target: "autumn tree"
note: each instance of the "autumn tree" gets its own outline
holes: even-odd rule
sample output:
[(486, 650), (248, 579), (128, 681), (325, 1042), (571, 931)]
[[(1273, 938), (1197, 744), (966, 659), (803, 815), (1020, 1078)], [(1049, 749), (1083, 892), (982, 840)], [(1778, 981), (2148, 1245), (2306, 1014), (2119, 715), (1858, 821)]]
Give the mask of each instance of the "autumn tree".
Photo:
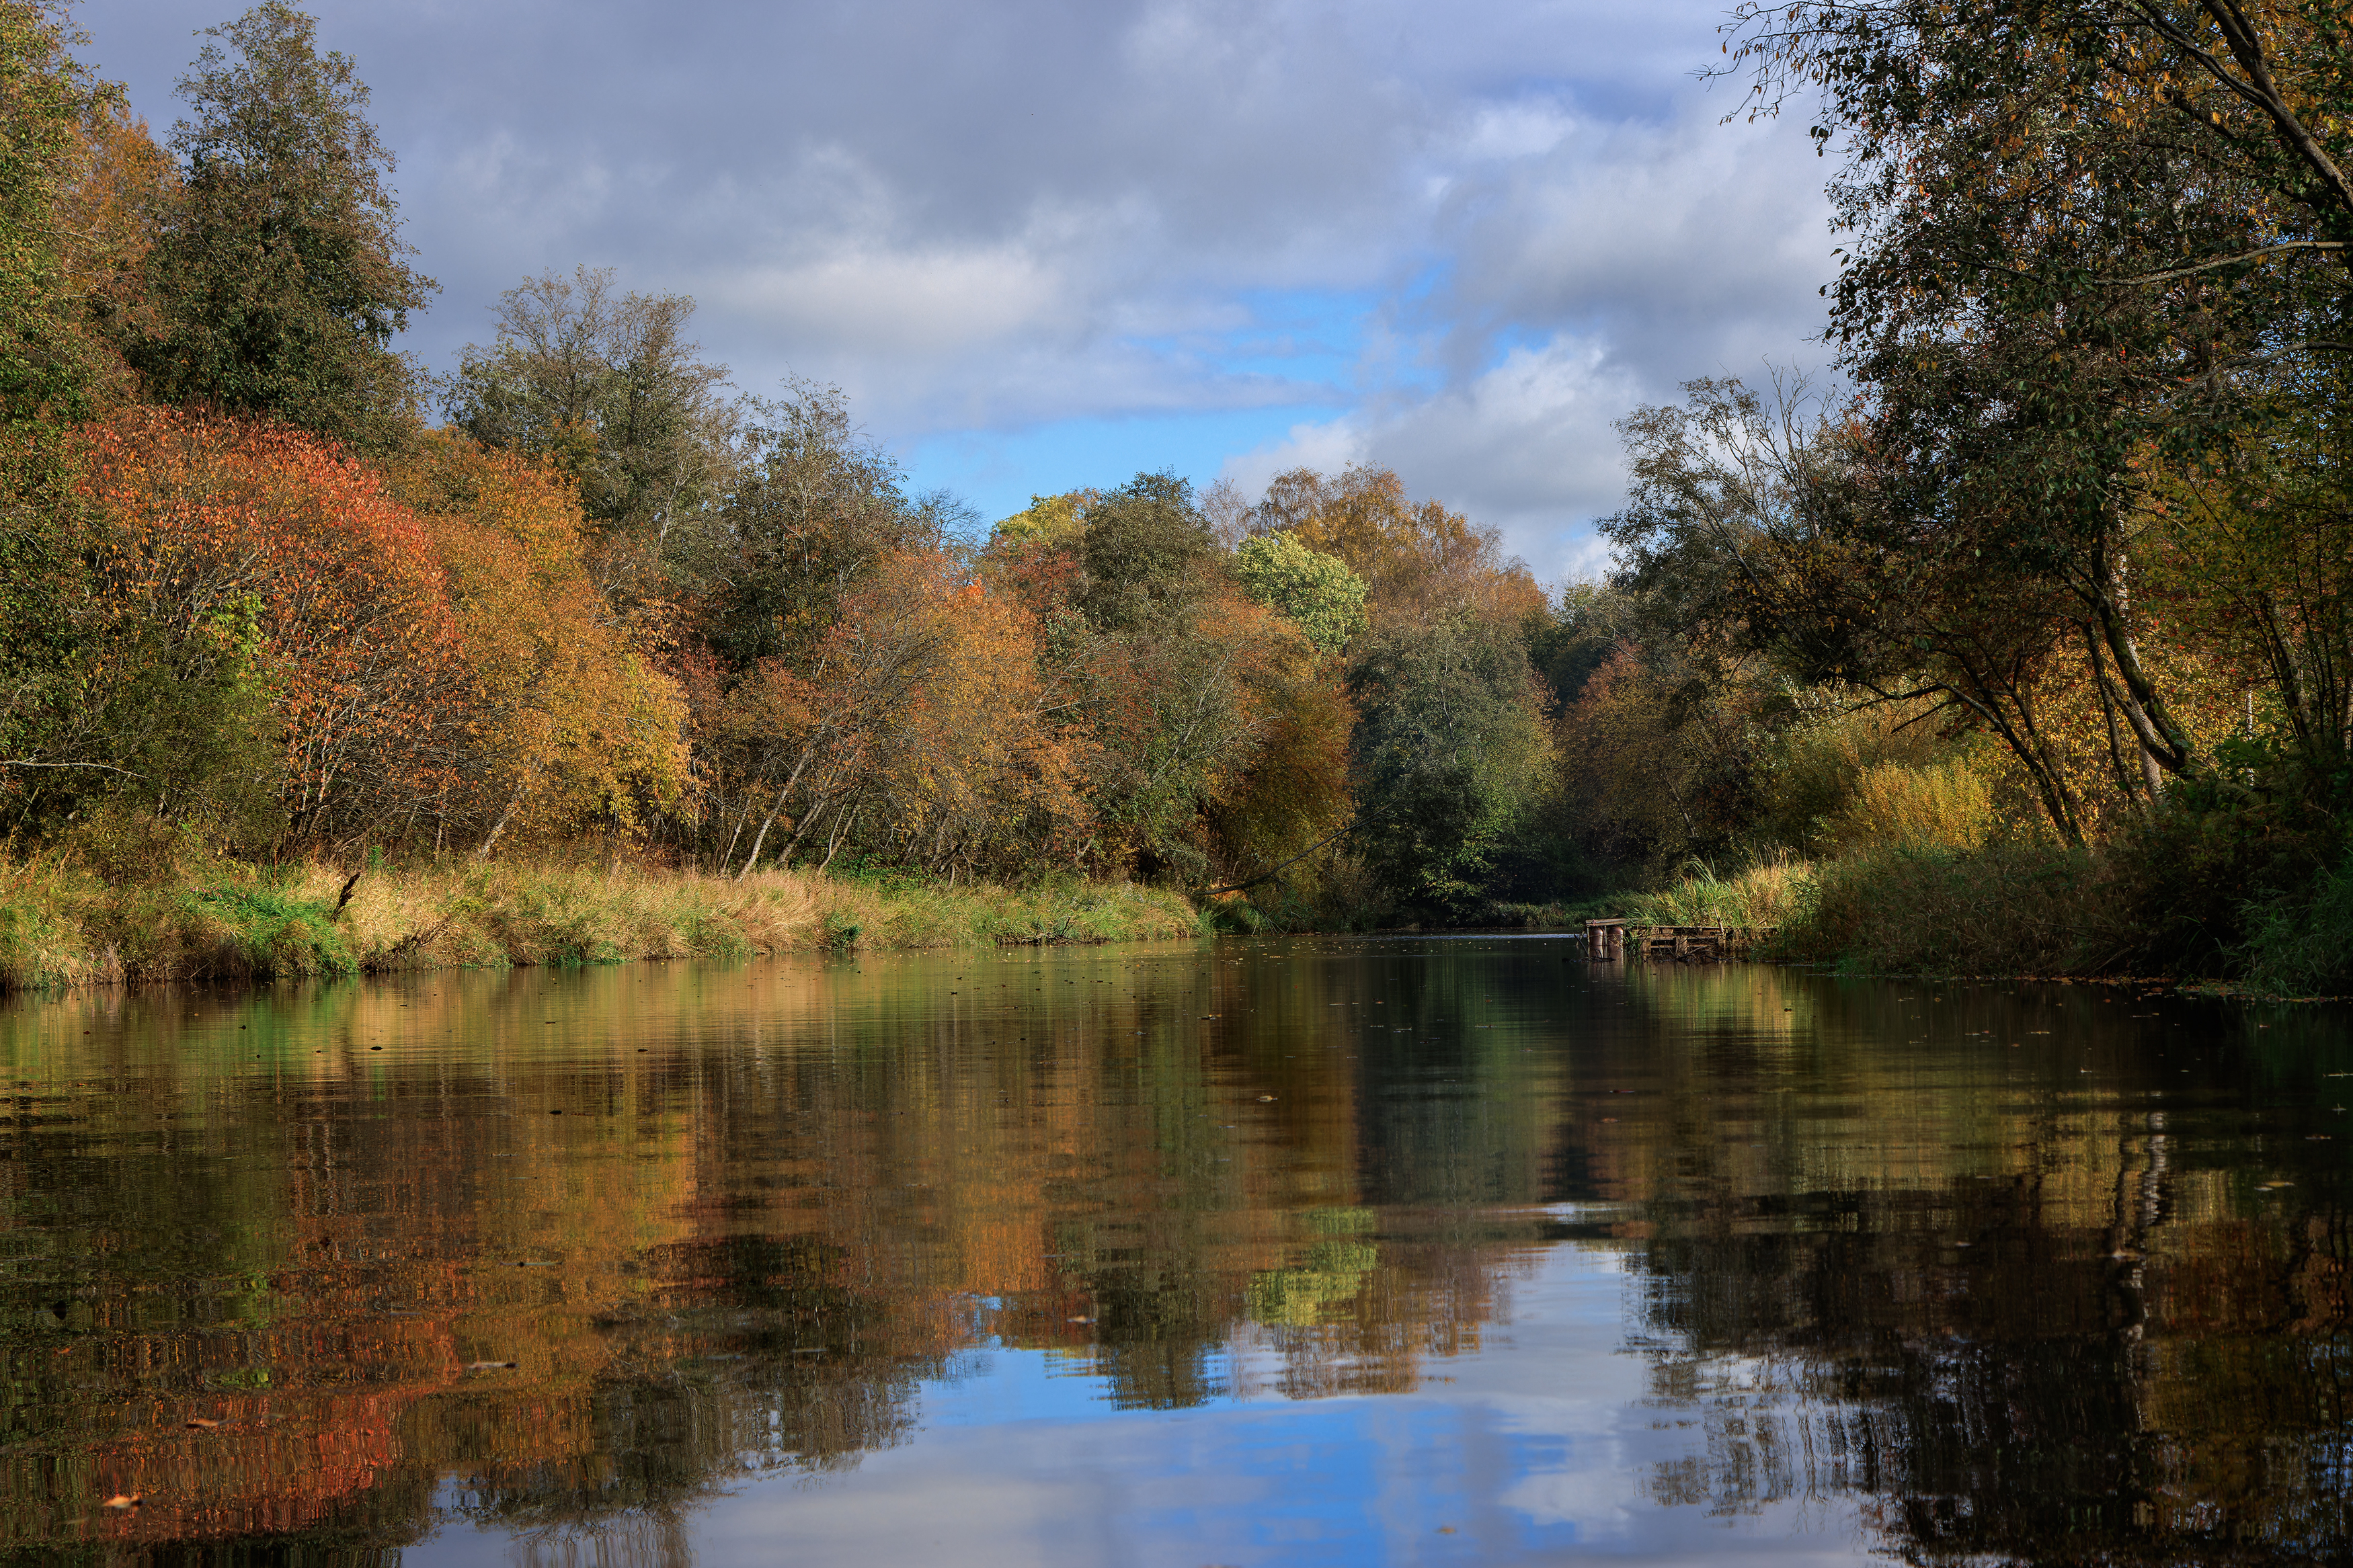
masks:
[[(2223, 0), (2070, 0), (2025, 7), (1829, 3), (1743, 6), (1735, 16), (1729, 71), (1746, 77), (1759, 111), (1805, 102), (1818, 140), (1844, 159), (1831, 189), (1851, 239), (1831, 297), (1831, 334), (1867, 399), (1884, 510), (1915, 518), (1954, 567), (2002, 572), (2088, 636), (2102, 701), (2122, 725), (2151, 788), (2190, 775), (2223, 789), (2184, 703), (2144, 654), (2151, 630), (2134, 553), (2154, 479), (2235, 439), (2233, 432), (2347, 351), (2344, 278), (2353, 239), (2353, 190), (2341, 163), (2353, 111), (2346, 73), (2347, 19), (2304, 5), (2232, 5)], [(2342, 760), (2314, 758), (2307, 777), (2334, 777)]]
[[(1691, 382), (1683, 405), (1640, 408), (1620, 422), (1630, 477), (1627, 506), (1599, 525), (1620, 551), (1625, 641), (1641, 651), (1641, 668), (1618, 668), (1609, 688), (1615, 700), (1657, 683), (1659, 722), (1700, 724), (1682, 754), (1732, 759), (1755, 748), (1728, 745), (1726, 735), (1757, 720), (1775, 680), (1844, 689), (1850, 702), (1896, 705), (1911, 719), (1949, 731), (1978, 731), (2005, 746), (2053, 832), (2080, 842), (2089, 821), (2048, 705), (2053, 661), (2082, 647), (2091, 626), (2064, 587), (2014, 554), (1987, 552), (1987, 531), (2001, 527), (1967, 489), (1931, 500), (1892, 479), (1864, 430), (1827, 418), (1796, 382), (1763, 395), (1734, 380)], [(1719, 698), (1746, 683), (1759, 689), (1728, 708)]]
[(95, 521), (85, 615), (104, 630), (83, 649), (75, 677), (87, 692), (80, 747), (122, 777), (131, 797), (164, 816), (208, 820), (232, 837), (334, 846), (410, 837), (428, 826), (467, 736), (468, 682), (458, 626), (429, 533), (368, 468), (308, 433), (206, 415), (133, 407), (89, 432), (83, 487)]
[(839, 388), (794, 382), (777, 397), (749, 400), (740, 462), (707, 525), (679, 547), (680, 573), (696, 588), (700, 634), (731, 668), (768, 658), (806, 659), (830, 629), (841, 601), (893, 551), (936, 548), (959, 515), (944, 497), (912, 495), (896, 460), (856, 428)]
[(1334, 476), (1302, 468), (1276, 475), (1252, 513), (1253, 538), (1238, 552), (1246, 577), (1277, 558), (1333, 561), (1363, 585), (1366, 629), (1348, 637), (1345, 679), (1354, 715), (1350, 787), (1356, 815), (1347, 846), (1400, 911), (1421, 917), (1461, 915), (1490, 892), (1510, 837), (1530, 837), (1549, 775), (1548, 692), (1529, 661), (1529, 634), (1546, 624), (1547, 602), (1523, 563), (1504, 555), (1499, 534), (1434, 500), (1414, 501), (1394, 471), (1356, 465)]
[(1388, 469), (1354, 466), (1335, 476), (1303, 468), (1276, 475), (1256, 510), (1254, 528), (1262, 534), (1284, 533), (1300, 544), (1344, 562), (1366, 584), (1368, 609), (1374, 622), (1430, 621), (1468, 611), (1505, 622), (1541, 611), (1544, 597), (1525, 567), (1505, 558), (1496, 531), (1479, 527), (1437, 500), (1412, 501), (1397, 474)]
[(1035, 620), (1042, 690), (1076, 762), (1092, 821), (1092, 857), (1098, 866), (1200, 886), (1260, 879), (1345, 825), (1351, 808), (1345, 752), (1352, 714), (1334, 668), (1295, 624), (1250, 599), (1184, 480), (1147, 472), (1115, 489), (1034, 498), (1030, 508), (999, 523), (976, 563), (982, 581), (1027, 606)]
[(389, 470), (392, 491), (420, 521), (443, 576), (465, 678), (459, 716), (465, 725), (433, 805), (434, 845), (486, 857), (502, 845), (553, 845), (594, 832), (632, 836), (684, 800), (689, 773), (684, 694), (626, 623), (612, 616), (589, 570), (590, 528), (570, 483), (546, 466), (446, 430), (423, 437)]
[[(815, 830), (811, 802), (833, 801), (856, 771), (841, 718), (810, 707), (818, 692), (905, 693), (906, 671), (930, 668), (924, 642), (838, 641), (844, 619), (889, 563), (934, 559), (961, 514), (944, 497), (910, 495), (897, 463), (855, 428), (838, 389), (795, 382), (779, 397), (749, 400), (738, 459), (726, 492), (672, 552), (676, 579), (688, 610), (690, 681), (708, 777), (706, 814), (694, 832), (703, 852), (739, 867), (775, 847), (767, 834), (782, 822), (786, 845), (797, 853)], [(889, 624), (937, 628), (938, 623), (915, 616)]]
[(146, 123), (112, 95), (100, 95), (85, 113), (71, 163), (71, 178), (60, 194), (57, 210), (67, 238), (64, 289), (98, 357), (101, 401), (125, 401), (136, 392), (135, 378), (119, 353), (127, 341), (156, 331), (161, 322), (147, 288), (146, 263), (157, 239), (171, 225), (183, 193), (179, 172), (169, 154), (155, 142)]
[(1044, 719), (1029, 620), (1018, 604), (995, 599), (936, 547), (890, 551), (838, 605), (831, 623), (807, 659), (762, 658), (734, 686), (713, 718), (745, 752), (765, 755), (755, 770), (766, 787), (744, 799), (722, 857), (747, 874), (767, 852), (781, 862), (809, 847), (827, 864), (846, 845), (867, 841), (890, 858), (937, 871), (1006, 864), (1006, 851), (1048, 852), (1084, 818), (1068, 753)]
[(143, 261), (153, 321), (126, 317), (114, 323), (121, 351), (157, 400), (271, 417), (360, 449), (384, 450), (414, 423), (417, 379), (391, 342), (437, 287), (407, 264), (389, 183), (395, 162), (365, 114), (369, 94), (347, 56), (317, 52), (314, 19), (281, 0), (269, 0), (216, 29), (179, 89), (191, 111), (171, 138), (183, 166), (184, 192)]

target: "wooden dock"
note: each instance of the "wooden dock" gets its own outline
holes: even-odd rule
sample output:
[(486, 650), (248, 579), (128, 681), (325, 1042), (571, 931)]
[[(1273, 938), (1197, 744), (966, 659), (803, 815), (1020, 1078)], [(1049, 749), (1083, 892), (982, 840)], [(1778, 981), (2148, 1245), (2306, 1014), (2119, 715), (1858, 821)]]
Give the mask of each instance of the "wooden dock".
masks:
[(1608, 962), (1636, 958), (1655, 961), (1714, 961), (1745, 954), (1772, 935), (1772, 929), (1706, 925), (1668, 925), (1621, 920), (1586, 921), (1586, 957), (1592, 962)]

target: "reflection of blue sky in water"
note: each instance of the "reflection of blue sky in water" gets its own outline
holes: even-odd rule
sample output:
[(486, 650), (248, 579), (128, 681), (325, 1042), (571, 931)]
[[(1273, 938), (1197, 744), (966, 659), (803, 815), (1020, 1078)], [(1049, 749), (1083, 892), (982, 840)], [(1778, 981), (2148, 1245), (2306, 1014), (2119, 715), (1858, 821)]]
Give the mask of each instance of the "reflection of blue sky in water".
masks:
[[(1845, 1497), (1725, 1515), (1700, 1504), (1662, 1505), (1650, 1486), (1660, 1467), (1703, 1458), (1707, 1441), (1695, 1410), (1651, 1399), (1645, 1357), (1628, 1350), (1628, 1282), (1614, 1251), (1556, 1244), (1512, 1289), (1509, 1316), (1486, 1331), (1479, 1354), (1429, 1361), (1417, 1393), (1292, 1402), (1267, 1392), (1274, 1379), (1244, 1345), (1210, 1370), (1225, 1394), (1194, 1409), (1156, 1413), (1114, 1408), (1108, 1380), (1075, 1373), (1058, 1352), (990, 1348), (958, 1359), (959, 1377), (926, 1386), (914, 1435), (836, 1475), (780, 1477), (737, 1484), (686, 1521), (699, 1568), (775, 1563), (952, 1563), (965, 1568), (1045, 1564), (1378, 1564), (1547, 1562), (1591, 1556), (1685, 1564), (1732, 1560), (1804, 1563), (1863, 1560), (1853, 1503)], [(504, 1542), (467, 1531), (410, 1550), (413, 1565), (502, 1561)]]

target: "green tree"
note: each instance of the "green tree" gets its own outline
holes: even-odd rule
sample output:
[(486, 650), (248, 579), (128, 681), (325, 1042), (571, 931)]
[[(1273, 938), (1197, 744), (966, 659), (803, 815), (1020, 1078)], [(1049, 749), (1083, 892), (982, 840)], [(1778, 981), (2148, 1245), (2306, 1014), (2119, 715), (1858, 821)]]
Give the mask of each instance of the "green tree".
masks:
[(705, 362), (685, 333), (695, 302), (688, 296), (616, 291), (612, 269), (581, 267), (568, 279), (552, 271), (505, 292), (496, 309), (499, 331), (492, 346), (468, 346), (457, 373), (442, 388), (443, 405), (451, 421), (485, 444), (548, 458), (576, 479), (586, 515), (602, 533), (646, 542), (656, 551), (725, 489), (741, 407), (724, 394), (727, 367)]
[(66, 279), (68, 237), (58, 219), (79, 146), (80, 122), (111, 96), (69, 56), (64, 24), (44, 5), (8, 0), (0, 4), (0, 415), (13, 426), (57, 427), (80, 416), (84, 407), (90, 369), (86, 344), (77, 328)]
[(152, 331), (133, 330), (121, 348), (157, 400), (271, 416), (364, 450), (395, 445), (415, 419), (416, 375), (390, 342), (438, 286), (406, 265), (388, 180), (395, 160), (364, 114), (369, 94), (345, 55), (316, 52), (314, 19), (280, 0), (269, 0), (206, 35), (210, 39), (179, 88), (193, 114), (177, 126), (171, 143), (185, 163), (185, 194), (146, 259), (148, 294), (159, 319)]
[(72, 174), (80, 123), (110, 97), (70, 57), (71, 37), (59, 15), (45, 5), (0, 0), (0, 796), (12, 810), (43, 784), (70, 773), (81, 785), (109, 775), (59, 751), (58, 728), (75, 716), (75, 689), (69, 671), (80, 634), (73, 615), (79, 519), (62, 428), (88, 412), (91, 362), (67, 283), (69, 239), (58, 210)]
[(1542, 689), (1516, 630), (1465, 615), (1433, 627), (1398, 628), (1371, 635), (1351, 670), (1348, 687), (1360, 712), (1353, 750), (1358, 808), (1357, 851), (1402, 906), (1434, 916), (1460, 915), (1475, 903), (1504, 837), (1534, 805), (1546, 783), (1553, 756), (1544, 723)]
[(1197, 595), (1199, 574), (1210, 567), (1218, 553), (1214, 533), (1194, 504), (1189, 482), (1166, 471), (1142, 474), (1088, 506), (1081, 558), (1088, 580), (1079, 602), (1091, 621), (1101, 628), (1125, 631), (1164, 619), (1172, 611), (1190, 604)]
[(1245, 591), (1257, 602), (1269, 605), (1301, 627), (1319, 651), (1336, 654), (1367, 626), (1366, 584), (1341, 560), (1307, 548), (1282, 531), (1245, 539), (1235, 552), (1236, 571)]

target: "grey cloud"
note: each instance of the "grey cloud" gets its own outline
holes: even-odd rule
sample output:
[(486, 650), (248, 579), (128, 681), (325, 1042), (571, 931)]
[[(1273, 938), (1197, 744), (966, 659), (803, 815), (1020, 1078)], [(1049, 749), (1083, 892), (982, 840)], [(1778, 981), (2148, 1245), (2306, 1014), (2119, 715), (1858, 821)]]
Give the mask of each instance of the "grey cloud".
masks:
[[(1336, 416), (1313, 441), (1349, 441), (1532, 539), (1606, 508), (1616, 483), (1608, 425), (1629, 397), (1661, 395), (1683, 377), (1798, 350), (1826, 270), (1817, 165), (1792, 139), (1715, 127), (1728, 97), (1695, 93), (1690, 68), (1716, 58), (1712, 3), (1632, 7), (1536, 0), (1464, 5), (1161, 0), (623, 5), (619, 0), (502, 0), (396, 5), (321, 0), (322, 39), (356, 58), (399, 169), (409, 236), (446, 290), (407, 346), (436, 365), (489, 330), (488, 304), (524, 275), (580, 262), (615, 266), (630, 287), (694, 293), (703, 344), (755, 389), (791, 371), (840, 382), (875, 433), (894, 440), (1092, 416), (1326, 405)], [(1219, 344), (1257, 326), (1250, 297), (1282, 289), (1382, 297), (1352, 376), (1230, 371)], [(177, 0), (86, 0), (95, 58), (161, 125), (199, 28), (230, 14)]]

